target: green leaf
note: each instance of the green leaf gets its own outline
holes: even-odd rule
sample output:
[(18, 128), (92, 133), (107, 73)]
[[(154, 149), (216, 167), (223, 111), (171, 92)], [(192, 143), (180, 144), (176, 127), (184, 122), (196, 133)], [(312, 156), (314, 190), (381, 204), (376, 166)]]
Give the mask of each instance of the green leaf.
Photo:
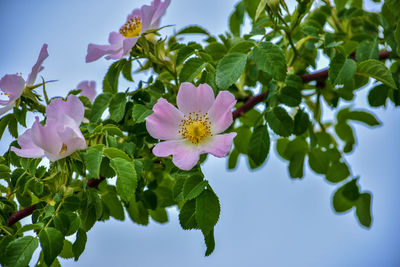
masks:
[(231, 15), (229, 19), (229, 28), (233, 35), (236, 36), (240, 36), (240, 30), (242, 23), (243, 25), (244, 13), (244, 4), (241, 2), (239, 2), (235, 7), (235, 9)]
[(358, 64), (357, 71), (357, 75), (374, 78), (375, 79), (387, 85), (392, 88), (396, 89), (397, 87), (390, 71), (385, 65), (384, 63), (377, 60), (371, 59), (362, 62)]
[(260, 0), (244, 0), (245, 7), (246, 11), (252, 20), (254, 20), (257, 8), (259, 4)]
[(265, 161), (269, 153), (270, 147), (270, 139), (267, 127), (266, 125), (262, 125), (255, 128), (249, 142), (248, 149), (248, 156), (252, 159), (254, 163), (258, 166), (262, 165)]
[(12, 115), (13, 114), (9, 114), (7, 115), (3, 116), (5, 117), (0, 118), (0, 140), (9, 122), (10, 118)]
[(186, 180), (185, 178), (180, 178), (182, 179), (177, 179), (174, 185), (173, 190), (173, 197), (175, 201), (182, 201), (183, 199), (183, 187)]
[(220, 212), (220, 204), (218, 198), (212, 190), (206, 188), (196, 199), (196, 208), (195, 215), (196, 221), (199, 227), (205, 235), (209, 233), (213, 228), (216, 224), (219, 218)]
[(344, 197), (343, 192), (343, 187), (341, 187), (334, 193), (332, 201), (333, 206), (335, 211), (339, 213), (341, 213), (346, 212), (352, 208), (354, 204), (346, 198)]
[(326, 174), (326, 179), (329, 181), (333, 183), (337, 183), (344, 180), (345, 179), (350, 175), (350, 172), (348, 167), (347, 164), (344, 163), (339, 161), (335, 161), (330, 165)]
[(296, 114), (294, 120), (294, 126), (293, 133), (296, 135), (300, 135), (304, 133), (308, 128), (310, 123), (309, 118), (307, 113), (305, 113), (303, 109), (299, 109)]
[(227, 52), (226, 49), (225, 45), (222, 44), (217, 42), (213, 42), (206, 46), (204, 50), (216, 61), (221, 59), (226, 53)]
[(358, 62), (361, 62), (370, 59), (379, 59), (379, 50), (377, 40), (372, 41), (370, 40), (363, 40), (359, 45), (356, 51), (356, 58)]
[(120, 73), (123, 66), (123, 61), (115, 61), (109, 68), (103, 80), (103, 92), (106, 93), (116, 93), (118, 90), (118, 82)]
[(374, 115), (366, 111), (351, 111), (346, 114), (345, 118), (349, 120), (358, 121), (363, 123), (371, 127), (380, 125), (380, 122), (376, 119)]
[(141, 123), (145, 121), (145, 118), (153, 113), (153, 110), (150, 109), (143, 105), (139, 104), (135, 104), (132, 110), (132, 117), (135, 121), (137, 123)]
[(85, 154), (84, 159), (86, 168), (89, 172), (89, 177), (95, 178), (98, 179), (100, 178), (100, 167), (102, 159), (102, 153), (97, 150), (97, 149), (91, 147), (89, 148), (88, 148)]
[(280, 102), (288, 106), (293, 107), (298, 106), (301, 102), (302, 96), (300, 91), (295, 88), (287, 86), (284, 86), (279, 92), (278, 98)]
[(157, 222), (160, 223), (164, 223), (168, 222), (168, 215), (165, 209), (166, 208), (158, 208), (155, 210), (149, 210), (149, 213), (152, 219)]
[(243, 126), (236, 129), (234, 130), (237, 132), (237, 136), (234, 139), (234, 145), (237, 150), (241, 153), (243, 154), (247, 154), (248, 150), (248, 145), (252, 135), (251, 130), (247, 127), (243, 127)]
[(51, 227), (47, 227), (40, 232), (39, 237), (44, 257), (44, 260), (47, 265), (50, 266), (56, 258), (61, 252), (63, 248), (63, 242), (64, 238), (62, 234), (56, 229)]
[(123, 151), (119, 149), (112, 147), (106, 147), (105, 149), (104, 147), (103, 153), (105, 156), (111, 160), (115, 158), (120, 158), (124, 159), (129, 162), (132, 161), (128, 155)]
[(77, 230), (76, 239), (72, 246), (72, 250), (74, 255), (74, 260), (77, 261), (85, 249), (86, 244), (87, 240), (87, 236), (86, 232), (82, 229)]
[(251, 41), (247, 40), (242, 40), (242, 39), (236, 43), (229, 49), (229, 53), (239, 52), (240, 53), (247, 53), (249, 52), (251, 48), (255, 46), (255, 43)]
[(306, 154), (303, 152), (295, 152), (290, 159), (289, 166), (288, 165), (289, 173), (291, 178), (302, 178), (304, 175), (304, 162)]
[(179, 78), (181, 82), (192, 82), (197, 75), (203, 70), (206, 64), (202, 59), (198, 58), (191, 58), (185, 62), (181, 71), (179, 75)]
[(110, 117), (113, 121), (118, 122), (120, 122), (123, 118), (125, 113), (126, 99), (126, 94), (124, 93), (118, 93), (114, 95), (110, 101), (109, 106)]
[(368, 97), (368, 101), (370, 106), (375, 107), (384, 106), (386, 103), (389, 93), (389, 89), (390, 89), (387, 85), (383, 84), (381, 84), (376, 86), (369, 91)]
[(223, 57), (221, 61), (218, 63), (216, 71), (216, 85), (222, 90), (227, 90), (230, 86), (236, 82), (243, 72), (246, 64), (247, 58), (247, 54), (237, 53), (230, 53)]
[(239, 151), (235, 148), (234, 148), (229, 155), (228, 162), (228, 169), (231, 170), (235, 169), (237, 165), (239, 156), (240, 155)]
[(190, 56), (195, 52), (195, 48), (191, 46), (184, 46), (178, 50), (177, 55), (176, 61), (176, 65), (180, 65), (183, 62)]
[(205, 254), (205, 256), (207, 256), (211, 255), (215, 248), (214, 230), (213, 228), (208, 234), (204, 235), (204, 240), (207, 248)]
[(252, 58), (255, 62), (258, 68), (263, 71), (273, 76), (276, 80), (281, 81), (285, 81), (287, 69), (286, 64), (286, 58), (281, 48), (270, 42), (263, 42), (254, 48), (252, 55)]
[(129, 81), (133, 82), (132, 73), (132, 61), (126, 60), (125, 58), (124, 63), (122, 69), (122, 73), (125, 79)]
[(187, 178), (183, 186), (183, 190), (182, 191), (184, 199), (187, 200), (194, 199), (204, 191), (205, 187), (208, 183), (206, 180), (203, 180), (203, 177), (199, 175), (194, 175), (188, 178)]
[(187, 34), (200, 34), (209, 35), (208, 31), (201, 27), (197, 25), (192, 25), (188, 26), (179, 31), (176, 35)]
[(394, 33), (394, 38), (397, 44), (397, 54), (400, 55), (400, 23), (398, 23), (396, 27), (396, 29)]
[(147, 225), (149, 222), (149, 216), (148, 209), (146, 209), (141, 201), (136, 202), (135, 197), (133, 195), (129, 202), (129, 207), (128, 205), (127, 210), (128, 214), (132, 221), (138, 224), (143, 225)]
[(123, 207), (120, 200), (118, 198), (114, 191), (108, 191), (102, 195), (102, 198), (103, 202), (105, 205), (109, 210), (111, 216), (118, 220), (119, 220), (123, 221), (125, 218)]
[(332, 60), (330, 64), (329, 71), (329, 79), (332, 81), (333, 85), (343, 84), (353, 79), (357, 68), (357, 65), (355, 61), (351, 59), (346, 59), (346, 57), (342, 54), (337, 54)]
[(185, 202), (180, 211), (179, 217), (179, 221), (181, 226), (184, 230), (196, 229), (198, 228), (196, 220), (196, 200), (190, 200)]
[(113, 168), (117, 175), (116, 189), (119, 196), (125, 201), (129, 201), (136, 189), (137, 183), (136, 171), (134, 166), (132, 162), (122, 158), (114, 158), (110, 160), (110, 166)]
[(9, 120), (8, 129), (10, 133), (14, 138), (18, 138), (18, 123), (16, 118), (14, 117), (16, 116), (11, 116)]
[(90, 121), (94, 123), (98, 122), (100, 120), (103, 113), (109, 105), (112, 95), (108, 93), (104, 93), (97, 96), (92, 106), (91, 112), (90, 115)]
[(74, 257), (74, 255), (72, 249), (72, 243), (69, 241), (65, 239), (63, 243), (63, 248), (59, 256), (62, 258), (66, 259), (70, 259)]
[(370, 228), (371, 226), (372, 221), (371, 210), (371, 198), (372, 198), (370, 193), (361, 193), (356, 203), (356, 215), (361, 225), (366, 226), (364, 227)]
[(29, 236), (25, 236), (16, 239), (12, 241), (7, 245), (5, 253), (4, 264), (5, 266), (22, 267), (26, 267), (29, 263), (34, 252), (38, 246), (38, 241), (35, 237)]
[(318, 148), (313, 148), (309, 153), (309, 164), (312, 170), (316, 172), (316, 173), (323, 174), (327, 173), (330, 161), (327, 153)]
[(271, 110), (267, 112), (266, 117), (268, 123), (271, 129), (277, 134), (285, 137), (290, 136), (293, 131), (294, 124), (292, 119), (289, 114), (288, 114), (284, 108), (277, 106)]
[(260, 0), (260, 1), (257, 7), (254, 19), (254, 21), (258, 21), (257, 20), (264, 11), (265, 13), (265, 8), (268, 1), (269, 0)]

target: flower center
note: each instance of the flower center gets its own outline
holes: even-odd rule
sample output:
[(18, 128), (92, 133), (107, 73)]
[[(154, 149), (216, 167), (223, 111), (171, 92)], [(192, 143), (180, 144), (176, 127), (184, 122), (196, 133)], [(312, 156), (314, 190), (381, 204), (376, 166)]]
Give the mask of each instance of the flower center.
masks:
[(132, 17), (134, 18), (130, 18), (120, 29), (119, 32), (126, 38), (130, 38), (139, 36), (141, 31), (142, 26), (141, 19), (138, 17)]
[(66, 153), (67, 149), (67, 145), (63, 143), (62, 147), (59, 153), (60, 155), (64, 155), (62, 154)]
[(208, 137), (212, 135), (211, 132), (211, 123), (209, 120), (207, 112), (204, 116), (201, 112), (197, 113), (193, 112), (188, 115), (189, 116), (184, 115), (184, 119), (181, 120), (179, 133), (180, 133), (182, 137), (188, 140), (194, 144), (199, 144), (203, 140)]

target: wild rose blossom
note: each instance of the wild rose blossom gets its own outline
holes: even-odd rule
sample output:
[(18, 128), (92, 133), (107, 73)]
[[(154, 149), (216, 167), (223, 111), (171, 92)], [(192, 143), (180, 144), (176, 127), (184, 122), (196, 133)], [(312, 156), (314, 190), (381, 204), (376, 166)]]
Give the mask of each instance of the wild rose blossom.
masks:
[(32, 68), (31, 72), (28, 76), (27, 81), (26, 81), (20, 76), (16, 74), (8, 74), (4, 75), (0, 81), (0, 88), (1, 92), (0, 93), (8, 96), (8, 100), (0, 99), (0, 115), (4, 114), (4, 113), (13, 108), (17, 99), (21, 97), (22, 94), (25, 87), (33, 85), (36, 79), (38, 73), (44, 68), (42, 65), (43, 61), (48, 57), (47, 44), (43, 44), (38, 58), (36, 63)]
[(96, 82), (94, 81), (88, 81), (86, 80), (81, 82), (77, 85), (77, 89), (81, 89), (82, 90), (80, 94), (84, 96), (88, 97), (92, 104), (96, 96)]
[(177, 103), (178, 109), (168, 102), (164, 98), (160, 98), (153, 108), (154, 113), (146, 118), (146, 126), (147, 130), (152, 137), (166, 141), (158, 143), (153, 149), (153, 153), (159, 157), (173, 156), (172, 162), (179, 168), (185, 170), (189, 170), (193, 168), (198, 161), (201, 154), (209, 153), (217, 157), (223, 157), (227, 155), (231, 148), (235, 132), (225, 134), (221, 134), (233, 123), (232, 110), (236, 102), (235, 98), (229, 91), (221, 91), (215, 99), (212, 88), (206, 84), (202, 84), (197, 87), (190, 83), (182, 83), (177, 96)]
[(53, 99), (47, 108), (46, 113), (47, 118), (46, 125), (43, 126), (40, 122), (38, 117), (35, 118), (35, 121), (31, 129), (26, 130), (18, 139), (18, 143), (21, 149), (12, 146), (11, 150), (21, 157), (31, 158), (48, 157), (52, 161), (56, 161), (69, 155), (78, 150), (85, 149), (86, 147), (86, 142), (79, 128), (84, 116), (84, 106), (77, 96), (71, 94), (66, 101), (59, 98)]
[(106, 55), (106, 59), (120, 59), (130, 52), (136, 43), (141, 34), (149, 30), (158, 28), (161, 19), (170, 3), (170, 0), (166, 0), (162, 2), (159, 0), (155, 0), (149, 5), (143, 5), (140, 9), (136, 9), (128, 16), (125, 24), (120, 28), (119, 33), (113, 31), (109, 35), (108, 42), (109, 40), (109, 45), (103, 45), (89, 44), (87, 52), (86, 61), (88, 63), (96, 60)]

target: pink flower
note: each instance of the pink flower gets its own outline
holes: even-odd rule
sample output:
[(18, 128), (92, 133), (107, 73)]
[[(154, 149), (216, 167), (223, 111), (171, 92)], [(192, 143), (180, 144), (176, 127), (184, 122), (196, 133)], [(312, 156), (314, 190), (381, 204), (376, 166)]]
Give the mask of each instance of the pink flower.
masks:
[(56, 161), (69, 155), (78, 150), (85, 149), (86, 147), (86, 142), (81, 132), (79, 127), (83, 119), (84, 113), (84, 106), (77, 96), (71, 94), (65, 102), (61, 98), (53, 99), (47, 108), (46, 113), (47, 116), (46, 125), (42, 125), (37, 117), (31, 129), (26, 130), (18, 139), (18, 143), (21, 149), (12, 146), (11, 150), (21, 157), (32, 158), (47, 157), (52, 161)]
[(135, 9), (127, 18), (126, 23), (120, 28), (119, 33), (115, 32), (111, 32), (109, 35), (109, 45), (104, 45), (88, 44), (88, 52), (86, 58), (87, 63), (94, 61), (107, 54), (106, 59), (120, 59), (130, 52), (136, 43), (141, 34), (149, 30), (158, 28), (161, 19), (170, 3), (170, 0), (166, 0), (162, 2), (159, 0), (154, 0), (150, 6), (144, 5), (139, 9)]
[(96, 82), (94, 81), (83, 81), (78, 84), (77, 89), (81, 89), (82, 90), (80, 94), (87, 97), (93, 103), (94, 100), (96, 96)]
[(4, 75), (0, 81), (0, 88), (1, 92), (0, 93), (8, 96), (8, 100), (0, 99), (0, 106), (0, 115), (4, 114), (4, 113), (13, 108), (16, 100), (21, 97), (24, 88), (28, 86), (32, 86), (36, 80), (37, 74), (45, 67), (41, 66), (43, 62), (48, 56), (47, 48), (48, 44), (43, 44), (38, 58), (36, 63), (32, 68), (31, 72), (28, 76), (27, 81), (26, 81), (20, 76), (16, 74), (8, 74)]
[(159, 157), (173, 156), (172, 162), (179, 168), (185, 170), (189, 170), (195, 166), (198, 161), (200, 154), (209, 153), (217, 157), (225, 157), (229, 152), (236, 133), (219, 134), (226, 130), (233, 122), (232, 112), (231, 111), (236, 102), (235, 98), (229, 91), (221, 91), (215, 99), (212, 88), (206, 84), (202, 84), (197, 87), (190, 83), (182, 83), (177, 96), (177, 101), (178, 109), (161, 97), (153, 108), (154, 113), (146, 118), (146, 126), (147, 130), (152, 137), (166, 141), (157, 144), (153, 149), (153, 153)]

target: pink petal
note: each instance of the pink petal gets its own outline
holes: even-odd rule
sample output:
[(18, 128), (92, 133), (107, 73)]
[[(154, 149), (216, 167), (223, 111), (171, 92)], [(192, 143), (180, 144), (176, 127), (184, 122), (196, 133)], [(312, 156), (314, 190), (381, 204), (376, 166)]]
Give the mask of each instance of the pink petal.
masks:
[(62, 143), (66, 145), (67, 149), (64, 153), (59, 156), (65, 157), (69, 155), (78, 150), (81, 150), (86, 148), (86, 141), (80, 130), (79, 125), (76, 125), (74, 121), (69, 117), (65, 116), (64, 124), (58, 126), (57, 131), (62, 141)]
[(65, 115), (71, 117), (79, 127), (83, 119), (84, 115), (84, 107), (82, 103), (77, 96), (73, 95), (69, 95), (66, 102), (60, 98), (53, 99), (49, 105), (46, 110), (46, 114), (48, 119), (52, 119), (56, 121), (62, 121)]
[(12, 101), (10, 102), (4, 106), (5, 107), (0, 108), (0, 115), (2, 115), (14, 107), (15, 103), (15, 101)]
[(36, 63), (35, 64), (32, 68), (31, 72), (28, 76), (27, 82), (27, 86), (33, 85), (34, 81), (35, 82), (37, 75), (43, 68), (42, 66), (41, 66), (43, 62), (49, 55), (47, 51), (48, 44), (43, 44), (38, 58)]
[(212, 136), (209, 141), (205, 144), (201, 146), (201, 154), (205, 153), (209, 153), (217, 157), (223, 157), (227, 155), (230, 151), (232, 146), (233, 140), (233, 139), (236, 135), (236, 132), (231, 132), (233, 133), (230, 133), (219, 135)]
[(77, 89), (81, 89), (82, 90), (80, 94), (89, 98), (89, 100), (93, 103), (94, 100), (96, 96), (96, 82), (94, 81), (83, 81), (78, 84)]
[(22, 95), (23, 89), (25, 85), (25, 80), (21, 77), (15, 74), (6, 74), (8, 75), (4, 75), (0, 81), (0, 90), (7, 94), (9, 98), (9, 100), (0, 100), (0, 104), (2, 105), (6, 105), (11, 102), (17, 99)]
[(28, 158), (36, 158), (43, 157), (44, 155), (44, 151), (33, 142), (31, 133), (31, 129), (27, 129), (22, 135), (18, 137), (18, 144), (20, 145), (21, 149), (15, 147), (11, 147), (11, 150), (15, 152), (18, 156)]
[(135, 37), (131, 38), (128, 38), (123, 40), (123, 54), (125, 55), (129, 53), (130, 53), (131, 50), (135, 45), (139, 37)]
[(46, 156), (53, 161), (57, 159), (52, 155), (57, 155), (60, 153), (63, 144), (61, 139), (58, 134), (57, 130), (57, 126), (58, 126), (56, 121), (48, 118), (45, 126), (41, 125), (37, 116), (36, 120), (33, 124), (31, 134), (34, 144), (44, 150)]
[(211, 107), (208, 111), (208, 115), (211, 123), (211, 132), (214, 134), (220, 133), (226, 130), (233, 122), (232, 109), (236, 103), (236, 99), (230, 92), (226, 91), (220, 91), (215, 101)]
[(197, 87), (190, 83), (185, 82), (180, 85), (177, 97), (177, 103), (179, 110), (185, 114), (192, 112), (201, 112), (204, 114), (209, 110), (212, 105), (214, 101), (214, 93), (211, 87), (206, 84), (202, 84)]
[(111, 32), (109, 36), (109, 41), (110, 45), (103, 45), (89, 44), (88, 46), (86, 59), (86, 63), (92, 62), (106, 55), (109, 55), (105, 58), (110, 59), (119, 59), (123, 57), (123, 36), (120, 34), (115, 32)]
[(190, 145), (187, 141), (183, 140), (170, 140), (159, 143), (153, 148), (153, 152), (155, 156), (161, 157), (165, 157), (171, 155), (173, 156), (172, 162), (179, 168), (183, 170), (189, 170), (193, 168), (198, 162), (200, 153), (198, 151), (195, 146)]
[(164, 99), (165, 98), (160, 98), (153, 108), (154, 113), (150, 115), (146, 118), (146, 126), (147, 130), (152, 137), (163, 140), (167, 140), (180, 139), (181, 137), (179, 133), (179, 125), (183, 118), (183, 114), (171, 104)]
[(141, 32), (144, 32), (148, 30), (151, 25), (152, 18), (156, 10), (155, 9), (153, 6), (143, 5), (141, 8), (141, 21), (142, 25)]
[(153, 28), (158, 28), (161, 17), (164, 15), (166, 10), (170, 3), (170, 0), (166, 0), (166, 1), (160, 3), (160, 1), (159, 0), (155, 0), (152, 4), (156, 9), (156, 10), (153, 16), (150, 27)]

